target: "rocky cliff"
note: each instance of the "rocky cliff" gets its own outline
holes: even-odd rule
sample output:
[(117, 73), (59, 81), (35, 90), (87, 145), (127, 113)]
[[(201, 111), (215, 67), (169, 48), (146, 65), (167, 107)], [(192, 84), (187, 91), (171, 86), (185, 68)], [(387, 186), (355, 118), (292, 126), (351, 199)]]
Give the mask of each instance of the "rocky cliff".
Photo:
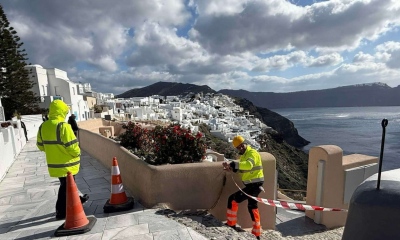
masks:
[[(261, 151), (265, 151), (270, 153), (277, 159), (278, 183), (280, 189), (306, 190), (308, 169), (308, 154), (307, 154), (298, 148), (306, 145), (310, 142), (298, 135), (298, 132), (293, 123), (289, 120), (274, 112), (264, 108), (257, 107), (247, 99), (235, 98), (235, 103), (241, 106), (242, 108), (261, 120), (267, 125), (277, 131), (269, 132), (264, 132), (260, 137), (259, 143), (261, 147)], [(290, 196), (299, 199), (304, 195), (291, 192), (285, 192)]]
[(306, 140), (299, 135), (297, 130), (292, 122), (288, 119), (282, 116), (277, 113), (262, 107), (256, 107), (253, 103), (246, 99), (239, 98), (235, 98), (235, 103), (243, 108), (256, 117), (261, 120), (267, 125), (271, 127), (279, 133), (287, 143), (295, 147), (299, 147), (300, 148), (310, 143), (310, 142)]
[[(261, 147), (260, 151), (269, 152), (276, 158), (276, 162), (278, 174), (278, 184), (280, 189), (306, 190), (308, 167), (308, 155), (301, 150), (290, 145), (284, 141), (281, 134), (277, 133), (269, 133), (265, 132), (260, 135), (260, 140), (259, 142)], [(237, 159), (238, 157), (237, 152), (231, 144), (224, 141), (211, 135), (208, 128), (205, 124), (199, 125), (199, 130), (204, 133), (207, 144), (211, 149), (220, 153), (224, 154), (226, 158), (233, 159)], [(291, 197), (302, 200), (303, 194), (296, 194), (296, 192), (288, 192), (282, 191), (286, 194)]]

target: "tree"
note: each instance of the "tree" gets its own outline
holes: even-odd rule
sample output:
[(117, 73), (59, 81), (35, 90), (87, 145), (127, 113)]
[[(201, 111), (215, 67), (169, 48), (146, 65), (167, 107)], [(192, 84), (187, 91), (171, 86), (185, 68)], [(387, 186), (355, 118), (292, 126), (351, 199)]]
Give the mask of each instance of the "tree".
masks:
[(36, 84), (28, 78), (30, 73), (25, 67), (27, 65), (25, 61), (28, 60), (26, 57), (25, 49), (21, 49), (23, 44), (18, 36), (14, 28), (10, 26), (10, 24), (5, 14), (1, 5), (0, 6), (0, 95), (2, 98), (2, 104), (4, 108), (5, 119), (11, 119), (14, 112), (18, 112), (20, 114), (29, 114), (38, 113), (41, 111), (38, 105), (40, 98), (32, 91), (32, 87)]

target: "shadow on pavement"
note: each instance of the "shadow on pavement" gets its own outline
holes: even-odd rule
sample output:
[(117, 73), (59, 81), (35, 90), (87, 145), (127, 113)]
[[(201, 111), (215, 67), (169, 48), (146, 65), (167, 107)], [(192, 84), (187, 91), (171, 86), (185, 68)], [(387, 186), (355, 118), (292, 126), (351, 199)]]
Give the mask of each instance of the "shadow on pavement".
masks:
[(284, 237), (289, 236), (302, 236), (306, 234), (323, 231), (328, 230), (325, 226), (320, 224), (316, 224), (313, 220), (307, 217), (302, 216), (297, 218), (296, 218), (280, 223), (276, 225), (276, 230), (280, 232)]

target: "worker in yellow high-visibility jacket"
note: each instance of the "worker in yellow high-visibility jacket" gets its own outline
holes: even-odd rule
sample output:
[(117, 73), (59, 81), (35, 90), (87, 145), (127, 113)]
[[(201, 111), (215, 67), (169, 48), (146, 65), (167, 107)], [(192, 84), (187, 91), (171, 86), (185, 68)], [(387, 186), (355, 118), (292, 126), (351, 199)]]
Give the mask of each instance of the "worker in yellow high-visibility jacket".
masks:
[[(60, 184), (56, 206), (56, 219), (64, 219), (66, 215), (66, 180), (67, 172), (71, 172), (72, 175), (76, 175), (79, 171), (80, 165), (80, 155), (81, 153), (78, 141), (70, 125), (64, 122), (70, 108), (61, 100), (55, 100), (50, 103), (49, 112), (49, 119), (42, 123), (37, 134), (37, 146), (40, 150), (45, 152), (48, 169), (50, 176), (59, 178)], [(85, 195), (80, 197), (82, 203), (86, 202), (89, 197), (86, 193)]]
[[(236, 136), (233, 140), (233, 145), (239, 152), (241, 156), (239, 161), (233, 161), (223, 162), (224, 169), (229, 171), (238, 172), (241, 176), (242, 181), (246, 187), (241, 190), (252, 196), (257, 197), (263, 189), (264, 177), (261, 158), (259, 153), (249, 145), (245, 143), (245, 139), (241, 136)], [(248, 199), (248, 208), (253, 224), (252, 232), (259, 240), (261, 233), (260, 216), (258, 208), (257, 201), (248, 197), (242, 191), (238, 191), (228, 197), (227, 217), (227, 221), (226, 225), (236, 229), (238, 204)]]

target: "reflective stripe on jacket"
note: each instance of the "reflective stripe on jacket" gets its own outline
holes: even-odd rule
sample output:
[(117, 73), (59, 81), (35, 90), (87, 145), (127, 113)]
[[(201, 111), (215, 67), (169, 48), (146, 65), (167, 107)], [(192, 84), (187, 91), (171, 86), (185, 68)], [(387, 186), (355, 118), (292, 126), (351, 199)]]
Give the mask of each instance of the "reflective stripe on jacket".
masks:
[(246, 184), (259, 182), (263, 182), (264, 181), (264, 177), (262, 163), (260, 155), (256, 150), (252, 148), (248, 145), (244, 154), (241, 156), (239, 161), (234, 161), (235, 165), (235, 169), (239, 170), (237, 171), (241, 176), (243, 183)]
[(50, 105), (49, 120), (45, 121), (39, 128), (37, 136), (37, 147), (46, 153), (46, 157), (49, 173), (51, 177), (66, 177), (68, 171), (74, 175), (79, 172), (80, 164), (80, 147), (70, 125), (64, 122), (65, 117), (69, 109), (67, 105), (60, 100), (55, 100)]

